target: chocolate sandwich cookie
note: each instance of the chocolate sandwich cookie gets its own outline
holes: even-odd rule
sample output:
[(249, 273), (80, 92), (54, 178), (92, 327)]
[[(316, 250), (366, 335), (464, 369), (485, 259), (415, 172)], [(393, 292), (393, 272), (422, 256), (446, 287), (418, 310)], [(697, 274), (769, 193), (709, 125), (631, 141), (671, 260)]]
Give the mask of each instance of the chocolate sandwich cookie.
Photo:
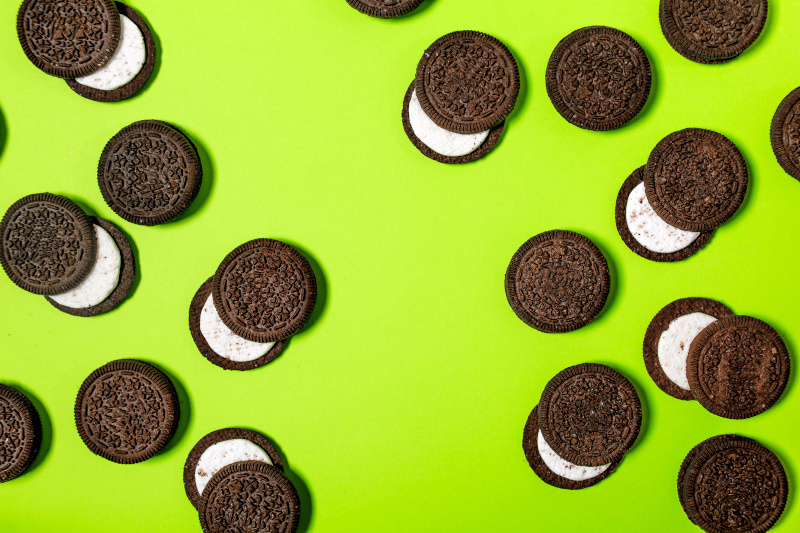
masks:
[(113, 361), (94, 371), (81, 385), (76, 400), (74, 410), (76, 426), (81, 439), (93, 453), (116, 463), (131, 464), (144, 461), (158, 454), (171, 439), (177, 427), (180, 415), (179, 399), (171, 381), (153, 365), (136, 360), (122, 359)]
[[(462, 134), (449, 131), (442, 128), (435, 124), (423, 111), (416, 96), (415, 83), (412, 81), (404, 97), (402, 113), (402, 120), (405, 133), (414, 146), (423, 154), (429, 158), (441, 163), (450, 164), (468, 163), (481, 158), (494, 148), (503, 133), (505, 125), (505, 120), (487, 131), (473, 134)], [(412, 109), (416, 109), (416, 113), (412, 113)]]
[(596, 484), (614, 472), (620, 463), (621, 458), (609, 464), (594, 467), (578, 466), (559, 457), (549, 446), (544, 439), (539, 429), (537, 405), (530, 414), (525, 425), (522, 444), (524, 452), (530, 466), (539, 478), (550, 485), (558, 488), (574, 490), (586, 488)]
[(645, 192), (652, 209), (668, 224), (687, 231), (699, 232), (713, 229), (721, 225), (734, 215), (744, 199), (748, 183), (748, 173), (745, 161), (737, 147), (726, 137), (714, 131), (695, 128), (690, 128), (672, 133), (659, 142), (649, 156), (644, 174)]
[(212, 280), (212, 294), (214, 305), (223, 323), (237, 335), (251, 341), (264, 343), (286, 339), (300, 330), (310, 317), (316, 303), (317, 289), (316, 278), (307, 259), (295, 248), (283, 242), (271, 239), (255, 239), (239, 246), (226, 256), (218, 268)]
[[(86, 279), (71, 291), (67, 291), (67, 299), (62, 299), (58, 295), (46, 296), (47, 301), (60, 310), (71, 315), (83, 317), (96, 316), (111, 311), (126, 299), (133, 285), (135, 277), (135, 260), (129, 240), (117, 226), (106, 220), (96, 217), (90, 217), (91, 222), (105, 232), (109, 238), (101, 240), (99, 229), (96, 262)], [(108, 287), (105, 291), (100, 292), (103, 285)]]
[(100, 102), (114, 102), (126, 99), (134, 95), (146, 84), (154, 69), (156, 52), (155, 41), (148, 25), (138, 12), (129, 6), (120, 2), (115, 2), (120, 18), (120, 42), (115, 54), (103, 68), (79, 78), (67, 79), (66, 82), (73, 91), (86, 98)]
[(703, 298), (683, 298), (675, 301), (667, 305), (659, 311), (650, 323), (645, 334), (643, 346), (644, 362), (650, 376), (660, 389), (671, 396), (681, 400), (694, 400), (687, 377), (686, 362), (690, 346), (695, 337), (707, 326), (717, 320), (734, 314), (729, 308), (715, 300)]
[(201, 495), (210, 479), (224, 467), (241, 461), (261, 461), (283, 471), (283, 466), (280, 456), (270, 441), (255, 431), (239, 428), (227, 428), (211, 432), (201, 439), (193, 448), (187, 458), (184, 468), (184, 484), (186, 493), (193, 506), (198, 507)]
[(508, 267), (505, 278), (505, 289), (508, 302), (518, 317), (531, 327), (544, 332), (569, 332), (584, 326), (594, 320), (604, 306), (610, 289), (610, 275), (605, 257), (596, 245), (586, 237), (572, 231), (553, 230), (535, 236), (522, 245), (514, 255)]
[(124, 128), (107, 143), (101, 155), (98, 167), (98, 182), (105, 201), (119, 216), (132, 223), (151, 226), (164, 223), (176, 218), (186, 210), (199, 192), (202, 180), (202, 167), (197, 151), (185, 135), (175, 128), (160, 121), (147, 120), (134, 123)]
[(39, 416), (35, 408), (29, 399), (19, 391), (13, 387), (0, 383), (0, 483), (12, 480), (23, 474), (35, 460), (41, 444), (42, 429)]
[(574, 126), (596, 131), (605, 131), (620, 127), (635, 117), (643, 108), (649, 96), (651, 85), (651, 70), (649, 61), (645, 52), (635, 39), (620, 30), (603, 26), (592, 26), (576, 30), (560, 41), (551, 55), (546, 72), (546, 87), (549, 98), (560, 115)]
[(0, 261), (6, 273), (13, 282), (25, 290), (37, 294), (59, 294), (74, 288), (88, 276), (95, 262), (96, 252), (96, 237), (91, 221), (79, 206), (67, 198), (49, 193), (28, 195), (10, 206), (0, 223), (0, 238), (2, 242)]
[(732, 435), (727, 435), (706, 443), (690, 462), (683, 477), (683, 500), (686, 512), (693, 523), (709, 533), (722, 533), (734, 531), (764, 533), (778, 521), (785, 507), (788, 494), (788, 480), (782, 464), (775, 454), (754, 440)]
[(211, 478), (204, 490), (198, 507), (200, 522), (204, 533), (224, 533), (235, 531), (294, 533), (298, 529), (300, 514), (300, 501), (292, 483), (279, 469), (259, 461), (245, 461), (227, 465)]
[(800, 180), (800, 88), (797, 88), (784, 98), (780, 104), (772, 120), (770, 134), (772, 148), (778, 162), (787, 173), (796, 179)]
[(663, 34), (671, 46), (686, 58), (702, 63), (710, 63), (733, 59), (741, 54), (757, 39), (763, 28), (766, 20), (768, 4), (767, 0), (723, 0), (699, 4), (692, 0), (660, 0), (660, 20)]
[(192, 300), (189, 312), (189, 326), (192, 337), (199, 351), (212, 363), (224, 369), (237, 370), (250, 370), (264, 365), (270, 362), (280, 355), (288, 342), (288, 339), (264, 343), (250, 341), (233, 333), (221, 320), (213, 300), (211, 287), (213, 278), (209, 278), (198, 290)]
[(417, 97), (424, 112), (437, 126), (453, 132), (468, 134), (486, 131), (501, 123), (513, 109), (520, 89), (520, 81), (518, 67), (513, 55), (504, 44), (492, 36), (474, 31), (456, 31), (448, 34), (438, 39), (426, 50), (417, 66), (416, 83)]
[(545, 441), (559, 457), (576, 465), (589, 466), (598, 466), (618, 461), (630, 448), (637, 438), (642, 421), (641, 404), (635, 388), (623, 375), (610, 367), (601, 364), (585, 363), (565, 369), (549, 381), (544, 390), (539, 405), (539, 426)]
[(708, 243), (713, 235), (713, 230), (701, 232), (689, 232), (672, 226), (658, 216), (650, 205), (646, 195), (643, 178), (645, 167), (639, 167), (624, 182), (617, 196), (615, 210), (615, 219), (617, 230), (623, 241), (634, 253), (649, 260), (659, 262), (675, 262), (688, 258), (701, 249)]
[(790, 360), (786, 346), (778, 333), (766, 323), (755, 318), (744, 316), (728, 316), (710, 324), (697, 335), (690, 345), (686, 371), (689, 385), (694, 398), (709, 411), (719, 416), (731, 419), (744, 419), (760, 414), (776, 403), (782, 394), (788, 382), (790, 371)]
[(362, 13), (379, 18), (393, 18), (402, 16), (414, 10), (421, 4), (423, 0), (346, 0), (349, 5)]
[(17, 34), (24, 53), (35, 66), (48, 74), (62, 78), (74, 78), (84, 76), (103, 68), (112, 58), (118, 47), (120, 39), (120, 16), (113, 0), (25, 0), (19, 8), (17, 19)]

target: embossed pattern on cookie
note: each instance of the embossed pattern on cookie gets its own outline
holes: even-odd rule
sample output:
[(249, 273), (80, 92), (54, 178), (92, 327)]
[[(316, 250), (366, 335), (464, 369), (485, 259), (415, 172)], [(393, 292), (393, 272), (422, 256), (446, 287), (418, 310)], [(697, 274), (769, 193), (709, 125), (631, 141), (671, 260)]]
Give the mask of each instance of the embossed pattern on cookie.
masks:
[(772, 148), (778, 162), (787, 173), (796, 179), (800, 180), (800, 88), (797, 88), (784, 98), (776, 111), (771, 124), (771, 142)]
[(359, 11), (373, 17), (382, 18), (393, 18), (402, 16), (416, 9), (424, 0), (346, 0), (349, 5)]
[(31, 401), (19, 391), (13, 387), (0, 383), (0, 483), (9, 481), (21, 475), (28, 469), (35, 459), (41, 445), (41, 424), (39, 416)]

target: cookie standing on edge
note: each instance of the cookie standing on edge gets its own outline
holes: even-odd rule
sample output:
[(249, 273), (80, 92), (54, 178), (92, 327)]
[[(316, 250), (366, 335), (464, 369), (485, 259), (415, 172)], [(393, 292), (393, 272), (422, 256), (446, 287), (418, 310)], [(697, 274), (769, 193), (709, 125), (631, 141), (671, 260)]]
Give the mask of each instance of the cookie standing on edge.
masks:
[(41, 444), (42, 434), (41, 422), (37, 411), (29, 399), (14, 387), (0, 383), (0, 483), (7, 482), (20, 476), (29, 468), (36, 458)]
[(610, 290), (610, 276), (606, 259), (598, 247), (590, 239), (571, 231), (553, 230), (535, 236), (522, 245), (514, 255), (508, 267), (505, 278), (505, 289), (508, 302), (518, 317), (531, 327), (544, 332), (569, 332), (580, 328), (593, 321), (603, 308)]
[(376, 18), (394, 18), (402, 16), (416, 9), (424, 0), (346, 0), (349, 5), (360, 12)]
[(800, 180), (800, 88), (797, 88), (784, 98), (780, 104), (772, 120), (770, 134), (772, 149), (778, 162), (787, 173), (796, 179)]
[(644, 50), (631, 36), (619, 30), (603, 26), (590, 26), (575, 31), (560, 41), (551, 55), (546, 72), (546, 89), (553, 106), (564, 119), (576, 126), (595, 131), (606, 131), (620, 127), (634, 118), (643, 108), (649, 96), (652, 76), (649, 60)]

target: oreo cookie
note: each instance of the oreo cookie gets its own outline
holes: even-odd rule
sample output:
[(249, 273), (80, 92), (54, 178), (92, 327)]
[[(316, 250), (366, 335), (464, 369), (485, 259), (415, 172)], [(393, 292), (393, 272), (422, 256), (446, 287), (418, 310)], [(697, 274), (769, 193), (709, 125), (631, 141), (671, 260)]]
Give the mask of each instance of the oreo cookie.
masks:
[(522, 445), (525, 456), (531, 468), (541, 480), (552, 486), (563, 489), (576, 490), (593, 486), (613, 473), (620, 464), (621, 459), (605, 465), (590, 467), (576, 465), (558, 456), (546, 442), (539, 428), (538, 404), (529, 415), (524, 429)]
[(277, 240), (261, 238), (244, 243), (228, 254), (219, 266), (213, 278), (211, 287), (213, 302), (221, 320), (233, 333), (248, 340), (260, 343), (267, 343), (286, 339), (299, 331), (310, 317), (316, 303), (317, 289), (316, 277), (307, 259), (296, 248)]
[(289, 340), (282, 340), (262, 343), (248, 340), (236, 334), (227, 327), (221, 319), (214, 303), (211, 287), (213, 278), (210, 278), (203, 283), (194, 296), (191, 303), (189, 313), (189, 326), (192, 337), (200, 353), (212, 363), (222, 368), (232, 370), (248, 370), (260, 367), (270, 362), (280, 355)]
[(151, 364), (131, 359), (121, 359), (109, 363), (91, 373), (81, 386), (75, 402), (74, 413), (77, 430), (82, 440), (93, 453), (111, 461), (122, 464), (131, 464), (144, 461), (158, 454), (174, 435), (180, 416), (180, 406), (176, 390), (169, 378)]
[(728, 316), (710, 324), (699, 333), (691, 343), (687, 360), (686, 374), (694, 398), (710, 412), (729, 419), (744, 419), (760, 414), (776, 403), (784, 391), (789, 379), (790, 369), (790, 360), (786, 346), (778, 333), (766, 323), (755, 318), (744, 316)]
[(683, 298), (675, 301), (662, 308), (650, 322), (645, 335), (643, 345), (644, 362), (650, 376), (661, 390), (673, 397), (682, 400), (694, 400), (687, 377), (686, 366), (690, 345), (697, 335), (710, 324), (725, 317), (733, 315), (732, 311), (720, 302), (704, 298)]
[(711, 230), (721, 225), (734, 215), (743, 201), (748, 186), (748, 173), (745, 161), (737, 147), (726, 137), (714, 131), (695, 128), (690, 128), (672, 133), (659, 142), (649, 156), (644, 175), (645, 190), (647, 199), (655, 213), (668, 224), (687, 231), (698, 232)]
[(162, 121), (144, 120), (125, 127), (106, 144), (98, 165), (98, 185), (105, 201), (121, 218), (133, 223), (150, 226), (168, 222), (180, 216), (189, 206), (199, 192), (202, 180), (202, 167), (198, 153), (189, 139), (177, 128)]
[(360, 12), (376, 18), (393, 18), (402, 16), (416, 9), (424, 0), (346, 0), (349, 5)]
[(200, 521), (204, 533), (225, 533), (233, 531), (273, 531), (293, 533), (298, 529), (300, 514), (300, 501), (292, 483), (279, 469), (259, 461), (243, 461), (226, 466), (213, 476), (203, 491), (198, 509)]
[(766, 532), (778, 521), (785, 508), (788, 495), (788, 480), (783, 466), (775, 454), (755, 440), (734, 435), (726, 435), (708, 440), (691, 459), (682, 477), (682, 486), (678, 490), (687, 515), (693, 523), (708, 532), (720, 533), (729, 531)]
[(772, 149), (778, 162), (787, 173), (796, 179), (800, 180), (800, 88), (797, 88), (784, 98), (780, 104), (772, 120), (770, 134)]
[(649, 96), (652, 76), (649, 61), (645, 52), (635, 39), (620, 30), (603, 26), (592, 26), (576, 30), (560, 41), (551, 55), (546, 72), (546, 89), (553, 106), (564, 119), (576, 126), (595, 131), (606, 131), (620, 127), (634, 118), (643, 108)]
[(0, 383), (0, 483), (9, 481), (22, 475), (31, 465), (34, 461), (40, 448), (42, 436), (42, 430), (39, 415), (30, 400), (16, 388)]
[(610, 290), (610, 276), (606, 259), (598, 247), (590, 239), (571, 231), (553, 230), (538, 235), (530, 239), (519, 248), (512, 258), (505, 275), (505, 289), (508, 302), (518, 317), (531, 327), (544, 332), (569, 332), (580, 328), (593, 321), (603, 308)]
[(539, 404), (539, 427), (545, 441), (558, 456), (576, 465), (587, 466), (600, 466), (618, 461), (633, 445), (639, 433), (642, 419), (641, 404), (635, 388), (624, 376), (609, 366), (592, 363), (585, 363), (564, 369), (548, 382), (542, 394)]
[(184, 485), (187, 496), (194, 507), (198, 507), (203, 491), (212, 477), (225, 467), (231, 464), (246, 461), (261, 461), (282, 471), (283, 465), (280, 456), (270, 441), (255, 431), (239, 428), (226, 428), (211, 432), (202, 438), (193, 448), (187, 458), (184, 468)]
[(615, 210), (615, 220), (618, 233), (629, 249), (638, 255), (652, 261), (661, 262), (674, 262), (683, 260), (693, 255), (707, 244), (713, 235), (713, 230), (694, 232), (682, 230), (669, 224), (658, 216), (647, 199), (644, 183), (644, 175), (645, 167), (639, 167), (624, 182), (617, 196)]

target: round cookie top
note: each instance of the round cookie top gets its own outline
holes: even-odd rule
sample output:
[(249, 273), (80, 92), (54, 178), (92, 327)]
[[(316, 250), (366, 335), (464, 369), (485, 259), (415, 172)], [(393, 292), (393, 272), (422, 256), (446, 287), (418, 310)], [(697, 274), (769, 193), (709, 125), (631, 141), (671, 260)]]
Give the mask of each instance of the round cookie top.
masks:
[(30, 400), (15, 388), (4, 384), (0, 384), (0, 482), (5, 482), (20, 476), (33, 462), (39, 449), (41, 440), (41, 423), (37, 412)]
[(96, 255), (96, 237), (92, 222), (79, 206), (67, 198), (49, 193), (28, 195), (14, 203), (8, 210), (0, 223), (0, 238), (2, 245), (0, 261), (9, 278), (20, 287), (32, 293), (49, 295), (63, 293), (77, 286), (88, 276), (94, 264)]
[(518, 67), (512, 54), (505, 45), (492, 36), (474, 31), (458, 31), (447, 34), (435, 41), (424, 53), (417, 67), (416, 82), (417, 95), (423, 110), (434, 123), (445, 129), (460, 133), (476, 133), (487, 130), (501, 122), (513, 109), (519, 92), (520, 82)]
[(75, 403), (74, 412), (77, 429), (82, 440), (93, 453), (116, 463), (131, 464), (144, 461), (158, 454), (169, 441), (177, 427), (180, 414), (179, 400), (172, 382), (152, 365), (137, 360), (123, 359), (113, 361), (94, 371), (81, 385)]
[(661, 0), (662, 29), (669, 42), (675, 49), (703, 59), (717, 60), (738, 56), (757, 39), (766, 21), (768, 4), (767, 0), (717, 0), (699, 3), (694, 0)]
[(281, 241), (261, 238), (244, 243), (228, 254), (217, 269), (212, 281), (212, 294), (214, 303), (223, 323), (236, 334), (246, 339), (257, 342), (270, 342), (285, 339), (293, 335), (305, 325), (315, 306), (317, 291), (316, 278), (307, 259), (295, 248)]
[(259, 461), (244, 461), (226, 466), (213, 476), (205, 488), (200, 499), (199, 512), (200, 521), (204, 533), (226, 533), (230, 531), (242, 531), (272, 533), (294, 533), (298, 528), (300, 513), (300, 501), (293, 485), (280, 470)]
[(539, 427), (548, 445), (562, 458), (577, 465), (598, 466), (619, 460), (630, 448), (638, 436), (642, 419), (640, 399), (633, 385), (622, 374), (603, 364), (585, 363), (565, 369), (549, 381), (544, 390), (539, 405)]
[(423, 0), (346, 0), (349, 5), (359, 11), (368, 15), (379, 18), (390, 18), (399, 17), (408, 13), (415, 9), (421, 4)]
[(25, 0), (20, 7), (17, 16), (17, 32), (22, 49), (33, 64), (46, 73), (61, 78), (75, 78), (95, 72), (107, 64), (113, 56), (119, 44), (120, 36), (120, 20), (118, 11), (113, 0)]
[(144, 120), (132, 124), (124, 128), (108, 141), (101, 155), (98, 167), (98, 183), (105, 201), (122, 218), (133, 223), (151, 226), (167, 222), (177, 217), (187, 209), (199, 191), (202, 179), (202, 169), (199, 157), (191, 142), (178, 130), (160, 121)]
[(771, 125), (771, 142), (773, 151), (781, 167), (791, 176), (800, 180), (800, 88), (797, 88), (784, 98), (774, 115)]
[(582, 128), (597, 131), (604, 131), (618, 128), (635, 117), (645, 105), (649, 95), (651, 84), (651, 67), (645, 51), (631, 36), (617, 29), (601, 26), (594, 26), (576, 30), (563, 39), (556, 47), (550, 58), (546, 72), (546, 90), (555, 108), (567, 121)]
[(733, 435), (715, 439), (704, 446), (691, 461), (683, 477), (686, 511), (692, 521), (704, 530), (711, 533), (745, 532), (762, 533), (768, 530), (777, 522), (785, 507), (788, 494), (788, 482), (784, 468), (775, 454), (754, 440)]
[(745, 161), (737, 147), (726, 137), (714, 131), (695, 128), (689, 128), (672, 133), (659, 142), (649, 156), (644, 177), (646, 196), (654, 211), (667, 223), (686, 231), (706, 231), (716, 228), (732, 217), (743, 201), (748, 183), (748, 173)]
[(507, 300), (518, 317), (531, 327), (544, 332), (569, 332), (584, 326), (592, 321), (604, 307), (610, 288), (610, 276), (606, 260), (599, 248), (590, 240), (582, 235), (571, 231), (553, 230), (535, 236), (522, 245), (512, 258), (506, 273), (505, 284)]
[(760, 414), (776, 403), (782, 394), (788, 382), (790, 371), (790, 360), (786, 346), (778, 333), (766, 323), (755, 318), (744, 316), (728, 316), (709, 325), (696, 336), (690, 347), (687, 362), (687, 376), (694, 398), (709, 411), (719, 416), (731, 419), (744, 419)]

